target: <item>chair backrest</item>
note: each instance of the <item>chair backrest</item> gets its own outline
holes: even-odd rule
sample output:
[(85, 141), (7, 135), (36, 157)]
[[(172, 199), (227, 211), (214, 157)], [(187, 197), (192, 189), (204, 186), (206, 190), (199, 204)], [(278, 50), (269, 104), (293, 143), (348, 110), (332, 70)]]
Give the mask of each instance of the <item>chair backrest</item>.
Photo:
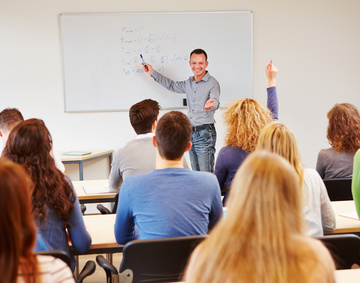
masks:
[(348, 269), (352, 268), (353, 264), (360, 265), (360, 237), (354, 234), (341, 234), (337, 235), (331, 235), (320, 237), (318, 237), (327, 248), (330, 252), (336, 265), (336, 269)]
[(332, 179), (325, 179), (323, 180), (327, 190), (330, 200), (332, 201), (353, 200), (353, 198), (351, 189), (351, 185), (352, 179), (350, 178), (336, 178)]
[(59, 250), (50, 250), (48, 251), (38, 251), (33, 253), (36, 255), (45, 255), (52, 256), (56, 258), (58, 258), (64, 261), (70, 268), (71, 270), (71, 261), (68, 255), (65, 251)]
[(189, 236), (183, 237), (141, 240), (135, 240), (128, 243), (124, 246), (123, 253), (123, 260), (120, 267), (120, 276), (133, 277), (132, 283), (141, 282), (145, 282), (149, 283), (156, 282), (173, 282), (180, 281), (189, 258), (195, 247), (208, 236), (204, 235), (199, 235), (197, 236)]

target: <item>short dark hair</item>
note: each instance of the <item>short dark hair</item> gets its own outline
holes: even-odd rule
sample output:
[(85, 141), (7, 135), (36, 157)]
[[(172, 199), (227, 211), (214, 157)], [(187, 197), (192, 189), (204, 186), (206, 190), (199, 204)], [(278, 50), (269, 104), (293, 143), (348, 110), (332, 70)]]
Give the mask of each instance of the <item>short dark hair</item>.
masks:
[(207, 62), (207, 53), (202, 49), (194, 49), (190, 54), (190, 59), (192, 55), (195, 54), (204, 54), (206, 59)]
[(176, 160), (180, 159), (183, 155), (189, 143), (191, 137), (192, 131), (192, 126), (188, 117), (183, 113), (179, 111), (171, 111), (162, 116), (157, 125), (156, 130), (155, 137), (158, 150), (160, 155), (164, 158), (168, 160)]
[(153, 122), (157, 120), (158, 115), (161, 108), (158, 102), (150, 99), (146, 99), (135, 104), (130, 108), (129, 113), (130, 122), (132, 126), (137, 134), (145, 134), (151, 132)]
[(20, 111), (16, 108), (7, 108), (0, 112), (0, 129), (3, 129), (10, 130), (19, 123), (24, 121), (24, 119)]

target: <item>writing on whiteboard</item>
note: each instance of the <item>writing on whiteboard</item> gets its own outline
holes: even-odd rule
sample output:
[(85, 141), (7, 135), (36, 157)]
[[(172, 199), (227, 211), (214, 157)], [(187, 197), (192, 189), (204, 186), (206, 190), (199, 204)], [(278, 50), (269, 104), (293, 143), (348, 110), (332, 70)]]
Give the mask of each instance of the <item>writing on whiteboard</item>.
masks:
[(141, 63), (139, 55), (143, 54), (146, 62), (154, 66), (155, 70), (160, 73), (164, 73), (164, 66), (171, 64), (177, 64), (189, 61), (189, 55), (185, 53), (184, 54), (172, 53), (168, 50), (173, 50), (176, 45), (177, 38), (176, 33), (149, 33), (145, 31), (143, 26), (122, 26), (119, 40), (120, 42), (120, 46), (119, 50), (120, 54), (121, 75), (129, 76), (141, 73), (144, 73)]

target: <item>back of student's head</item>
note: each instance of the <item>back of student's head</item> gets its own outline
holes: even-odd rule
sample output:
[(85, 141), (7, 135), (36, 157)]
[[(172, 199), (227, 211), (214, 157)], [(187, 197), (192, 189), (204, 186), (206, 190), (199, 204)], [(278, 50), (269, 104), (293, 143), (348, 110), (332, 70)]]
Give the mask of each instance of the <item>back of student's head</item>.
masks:
[(358, 109), (354, 105), (347, 103), (340, 104), (336, 104), (327, 114), (329, 121), (327, 132), (327, 137), (331, 146), (335, 147), (337, 151), (341, 151), (348, 152), (352, 151), (355, 152), (360, 148), (360, 114)]
[(0, 229), (1, 233), (0, 240), (0, 266), (1, 282), (16, 282), (16, 277), (18, 272), (18, 268), (20, 264), (20, 256), (24, 262), (31, 261), (32, 252), (36, 239), (36, 230), (32, 216), (31, 209), (29, 190), (26, 173), (22, 167), (4, 158), (0, 158)]
[(254, 151), (261, 131), (265, 125), (272, 121), (271, 112), (268, 108), (264, 106), (254, 99), (245, 99), (243, 100), (238, 100), (232, 101), (232, 103), (223, 115), (227, 128), (227, 133), (225, 139), (226, 145), (241, 148), (246, 151)]
[[(45, 164), (53, 160), (50, 155), (50, 153), (52, 146), (52, 139), (50, 134), (47, 128), (42, 120), (38, 119), (29, 119), (16, 125), (10, 134), (8, 140), (7, 144), (4, 149), (5, 156), (14, 160), (14, 161), (23, 165), (27, 165), (27, 162), (30, 162), (34, 165), (40, 165)], [(7, 154), (11, 155), (12, 156), (7, 156)]]
[(5, 129), (10, 130), (17, 124), (23, 121), (24, 121), (24, 119), (21, 113), (18, 109), (14, 108), (7, 108), (0, 112), (0, 129)]
[(300, 180), (300, 184), (302, 184), (304, 176), (304, 170), (302, 165), (299, 151), (295, 137), (292, 131), (285, 125), (277, 121), (273, 121), (264, 127), (260, 134), (258, 142), (256, 149), (261, 150), (265, 150), (271, 152), (276, 153), (288, 160), (294, 168), (298, 175)]
[(192, 127), (189, 119), (184, 113), (177, 111), (172, 111), (162, 116), (158, 122), (156, 129), (155, 135), (156, 143), (159, 153), (162, 157), (168, 160), (179, 160), (183, 155), (186, 149), (189, 144), (192, 132)]
[(144, 134), (152, 132), (152, 127), (153, 123), (158, 119), (159, 111), (161, 108), (158, 102), (150, 99), (146, 99), (135, 104), (130, 108), (129, 113), (130, 122), (132, 126), (137, 134)]
[(66, 225), (70, 214), (73, 209), (74, 193), (69, 183), (65, 178), (61, 171), (56, 168), (54, 160), (50, 154), (52, 146), (52, 139), (49, 131), (42, 120), (38, 119), (30, 119), (18, 124), (11, 132), (2, 154), (5, 157), (23, 166), (30, 178), (32, 189), (32, 206), (33, 216), (41, 223), (45, 221), (48, 215), (47, 210), (47, 206), (51, 207), (55, 215), (60, 216)]
[[(299, 259), (299, 253), (302, 247), (296, 244), (297, 237), (303, 236), (303, 225), (302, 204), (297, 175), (291, 165), (283, 158), (276, 154), (263, 151), (256, 151), (249, 155), (237, 172), (232, 182), (226, 215), (222, 221), (217, 224), (208, 237), (201, 245), (192, 270), (187, 282), (307, 282), (302, 281), (306, 275), (301, 268), (304, 261)], [(310, 250), (309, 257), (309, 264), (313, 263), (313, 255)], [(290, 280), (296, 274), (296, 279)]]

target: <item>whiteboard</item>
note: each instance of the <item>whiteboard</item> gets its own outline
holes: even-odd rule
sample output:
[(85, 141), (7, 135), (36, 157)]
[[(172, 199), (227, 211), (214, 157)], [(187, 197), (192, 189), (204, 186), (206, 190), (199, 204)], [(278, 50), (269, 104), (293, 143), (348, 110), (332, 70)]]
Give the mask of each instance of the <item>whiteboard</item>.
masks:
[(142, 70), (140, 54), (142, 54), (146, 62), (151, 64), (155, 70), (175, 81), (182, 81), (188, 79), (192, 74), (189, 64), (189, 53), (198, 47), (207, 51), (209, 64), (207, 69), (211, 75), (217, 79), (221, 87), (220, 105), (224, 106), (228, 100), (238, 98), (253, 97), (253, 58), (252, 13), (248, 11), (237, 11), (235, 12), (147, 13), (68, 13), (59, 15), (63, 60), (65, 112), (122, 111), (127, 110), (134, 104), (144, 99), (150, 98), (159, 102), (163, 109), (183, 108), (183, 100), (186, 94), (178, 94), (169, 91), (157, 83), (147, 74)]

